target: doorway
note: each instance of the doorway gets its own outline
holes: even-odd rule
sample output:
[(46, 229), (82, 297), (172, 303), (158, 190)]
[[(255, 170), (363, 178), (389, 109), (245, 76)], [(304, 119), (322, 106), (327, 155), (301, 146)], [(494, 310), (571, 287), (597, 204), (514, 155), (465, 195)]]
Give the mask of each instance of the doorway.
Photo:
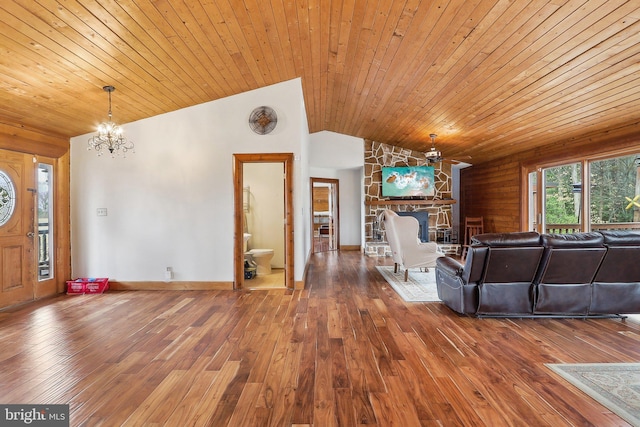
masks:
[(337, 250), (339, 249), (339, 180), (335, 179), (311, 178), (312, 208), (312, 250), (313, 253)]
[(544, 167), (528, 173), (527, 187), (528, 191), (528, 230), (543, 233), (575, 233), (585, 230), (583, 222), (584, 217), (582, 184), (583, 166), (582, 162), (574, 162), (556, 166)]
[(251, 197), (251, 189), (245, 187), (245, 167), (251, 167), (247, 164), (261, 164), (276, 163), (282, 165), (283, 177), (282, 202), (284, 206), (283, 228), (284, 252), (284, 287), (294, 289), (294, 263), (293, 240), (293, 183), (292, 179), (293, 153), (268, 153), (266, 154), (234, 154), (234, 289), (242, 289), (248, 286), (247, 281), (253, 279), (245, 279), (245, 236), (247, 228), (247, 210), (251, 209), (250, 205)]
[(35, 176), (33, 156), (4, 150), (0, 150), (0, 278), (1, 282), (0, 297), (0, 308), (35, 299), (36, 256), (35, 248)]

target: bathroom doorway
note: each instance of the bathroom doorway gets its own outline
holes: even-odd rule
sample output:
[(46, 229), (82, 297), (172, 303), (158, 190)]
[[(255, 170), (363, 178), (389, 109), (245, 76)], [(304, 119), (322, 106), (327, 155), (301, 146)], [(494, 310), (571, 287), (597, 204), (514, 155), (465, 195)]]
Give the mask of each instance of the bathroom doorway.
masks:
[[(234, 232), (234, 289), (246, 289), (277, 286), (270, 280), (274, 277), (280, 281), (279, 286), (294, 289), (293, 214), (292, 165), (293, 153), (269, 154), (234, 154)], [(277, 267), (269, 272), (265, 271), (264, 259), (259, 259), (257, 254), (246, 256), (250, 264), (245, 264), (245, 248), (259, 252), (266, 251)], [(266, 174), (263, 179), (258, 179), (261, 174)], [(270, 220), (270, 225), (264, 222)]]
[(339, 249), (339, 180), (335, 179), (315, 178), (311, 178), (312, 198), (312, 243), (312, 249), (313, 253), (337, 250)]

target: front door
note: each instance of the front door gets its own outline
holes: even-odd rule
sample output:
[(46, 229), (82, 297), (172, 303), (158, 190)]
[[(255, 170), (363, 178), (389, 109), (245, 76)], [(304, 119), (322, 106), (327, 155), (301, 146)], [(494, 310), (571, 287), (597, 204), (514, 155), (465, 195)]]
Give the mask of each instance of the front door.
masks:
[(35, 263), (34, 240), (34, 233), (35, 165), (32, 156), (4, 150), (0, 150), (0, 291), (0, 307), (5, 307), (34, 299)]

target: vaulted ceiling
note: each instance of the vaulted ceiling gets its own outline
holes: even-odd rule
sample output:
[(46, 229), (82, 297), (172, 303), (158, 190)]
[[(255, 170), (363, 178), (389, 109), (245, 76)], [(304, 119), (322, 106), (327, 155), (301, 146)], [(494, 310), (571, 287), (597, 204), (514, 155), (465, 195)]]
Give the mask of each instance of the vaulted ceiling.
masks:
[(640, 2), (633, 0), (358, 0), (59, 0), (14, 0), (0, 2), (0, 122), (31, 127), (67, 137), (89, 133), (106, 117), (107, 98), (102, 86), (114, 85), (113, 110), (115, 122), (125, 123), (296, 78), (301, 77), (310, 131), (328, 130), (426, 152), (430, 146), (429, 133), (438, 133), (436, 144), (446, 157), (471, 155), (476, 164), (531, 148), (560, 143), (578, 146), (583, 142), (640, 136)]

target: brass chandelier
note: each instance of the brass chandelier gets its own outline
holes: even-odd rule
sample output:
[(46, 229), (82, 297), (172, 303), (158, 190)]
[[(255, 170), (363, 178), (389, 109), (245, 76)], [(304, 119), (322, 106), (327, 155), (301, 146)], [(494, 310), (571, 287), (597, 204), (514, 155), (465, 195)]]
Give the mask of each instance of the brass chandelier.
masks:
[(133, 142), (129, 141), (123, 136), (123, 132), (120, 126), (112, 122), (112, 110), (111, 93), (115, 90), (115, 86), (103, 86), (103, 90), (108, 93), (109, 104), (108, 117), (108, 121), (99, 124), (98, 129), (98, 134), (92, 137), (88, 141), (88, 151), (95, 150), (99, 157), (107, 151), (114, 157), (121, 155), (125, 158), (128, 151), (135, 152)]

